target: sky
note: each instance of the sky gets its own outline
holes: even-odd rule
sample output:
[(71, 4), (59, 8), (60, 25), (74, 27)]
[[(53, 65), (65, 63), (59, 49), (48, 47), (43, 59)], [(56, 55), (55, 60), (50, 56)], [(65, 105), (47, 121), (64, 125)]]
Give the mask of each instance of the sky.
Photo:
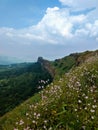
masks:
[(88, 50), (94, 50), (98, 49), (98, 0), (44, 0), (0, 0), (0, 55), (12, 57), (16, 57), (20, 59), (24, 59), (26, 61), (36, 61), (39, 56), (41, 56), (49, 60), (52, 60), (63, 57), (70, 54), (71, 53), (80, 52)]

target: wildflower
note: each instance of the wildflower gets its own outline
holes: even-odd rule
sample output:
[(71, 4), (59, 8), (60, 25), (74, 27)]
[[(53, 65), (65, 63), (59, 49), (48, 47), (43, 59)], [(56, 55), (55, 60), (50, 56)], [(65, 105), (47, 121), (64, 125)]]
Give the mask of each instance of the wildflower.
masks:
[(91, 119), (94, 119), (94, 116), (91, 116)]
[(83, 108), (86, 110), (87, 110), (87, 107)]
[(44, 120), (44, 123), (47, 123), (47, 120)]
[(85, 130), (85, 126), (82, 126), (82, 129)]
[(44, 124), (43, 128), (46, 129), (46, 126)]
[(92, 109), (90, 111), (93, 113), (96, 111)]
[(25, 128), (23, 129), (25, 130), (29, 130), (29, 127)]
[(45, 86), (42, 86), (42, 90), (44, 87)]
[(18, 125), (18, 122), (16, 122), (16, 125)]
[(86, 96), (85, 99), (88, 99), (88, 96)]
[(38, 86), (38, 89), (41, 89), (41, 86)]
[(92, 92), (93, 92), (93, 89), (89, 90)]
[(78, 103), (82, 103), (82, 101), (80, 100), (78, 100)]
[(24, 123), (24, 121), (22, 120), (21, 119), (19, 125), (25, 124)]
[(77, 86), (81, 86), (80, 82), (77, 81), (76, 84)]
[(82, 96), (85, 96), (85, 94), (84, 92)]
[(74, 110), (77, 111), (77, 109)]
[(93, 101), (96, 102), (96, 100)]
[(36, 116), (37, 115), (34, 111), (34, 116)]
[(37, 116), (40, 117), (40, 113), (38, 113)]
[(30, 114), (26, 113), (26, 117), (27, 116)]
[(37, 122), (34, 120), (31, 122), (35, 124)]
[(77, 119), (79, 116), (80, 115), (77, 115)]
[(92, 108), (96, 108), (97, 106), (96, 105), (92, 105)]
[(39, 119), (40, 115), (40, 114), (41, 113), (37, 114), (36, 118)]

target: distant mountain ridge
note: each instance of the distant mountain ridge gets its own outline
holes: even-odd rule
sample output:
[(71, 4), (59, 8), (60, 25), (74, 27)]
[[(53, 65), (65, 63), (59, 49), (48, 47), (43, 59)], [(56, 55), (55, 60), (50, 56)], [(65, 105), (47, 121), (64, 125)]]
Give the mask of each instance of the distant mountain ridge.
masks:
[(2, 56), (0, 56), (0, 65), (10, 65), (8, 64), (20, 63), (24, 61), (22, 60), (21, 60), (15, 57)]

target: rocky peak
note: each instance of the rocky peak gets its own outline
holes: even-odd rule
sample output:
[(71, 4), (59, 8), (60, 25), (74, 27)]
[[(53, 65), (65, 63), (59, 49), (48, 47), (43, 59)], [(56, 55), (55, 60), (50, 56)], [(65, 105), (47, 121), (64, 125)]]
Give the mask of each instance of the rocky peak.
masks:
[(48, 71), (51, 75), (53, 78), (55, 74), (55, 71), (51, 64), (51, 62), (47, 60), (42, 57), (38, 57), (38, 58), (37, 62), (41, 64), (44, 68), (48, 70)]

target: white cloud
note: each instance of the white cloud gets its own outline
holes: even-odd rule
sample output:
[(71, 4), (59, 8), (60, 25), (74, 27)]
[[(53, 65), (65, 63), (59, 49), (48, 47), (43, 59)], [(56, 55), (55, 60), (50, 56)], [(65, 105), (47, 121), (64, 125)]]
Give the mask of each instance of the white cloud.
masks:
[(61, 38), (68, 39), (66, 40), (73, 38), (74, 34), (73, 33), (74, 28), (78, 29), (76, 28), (80, 27), (80, 25), (84, 24), (87, 18), (84, 14), (81, 14), (77, 16), (75, 15), (76, 16), (71, 16), (70, 13), (71, 12), (67, 9), (60, 9), (56, 7), (53, 8), (48, 8), (45, 15), (42, 20), (38, 23), (37, 28), (37, 30), (40, 30), (42, 37), (44, 37), (46, 39), (53, 39), (57, 40), (56, 43), (61, 43), (60, 40)]
[(98, 20), (97, 20), (92, 24), (88, 23), (87, 25), (86, 23), (86, 29), (88, 29), (90, 33), (91, 38), (92, 37), (96, 37), (94, 38), (98, 37)]
[[(7, 46), (9, 48), (14, 47), (17, 49), (15, 51), (21, 50), (19, 48), (20, 45), (25, 44), (24, 50), (28, 49), (29, 51), (29, 46), (33, 51), (34, 52), (30, 51), (30, 53), (32, 53), (38, 55), (38, 56), (42, 54), (46, 54), (48, 49), (46, 46), (50, 45), (54, 47), (53, 53), (50, 49), (49, 52), (49, 56), (50, 54), (55, 54), (60, 48), (59, 46), (55, 52), (56, 47), (60, 45), (65, 47), (66, 52), (69, 52), (73, 50), (76, 51), (76, 50), (80, 50), (88, 48), (92, 48), (95, 45), (97, 46), (96, 42), (98, 42), (98, 19), (96, 11), (97, 9), (97, 6), (96, 1), (98, 4), (97, 0), (93, 1), (91, 0), (87, 0), (86, 2), (83, 0), (58, 0), (61, 2), (66, 5), (70, 6), (70, 8), (61, 8), (57, 7), (51, 8), (47, 8), (46, 12), (42, 19), (41, 20), (37, 25), (33, 25), (33, 26), (22, 29), (18, 29), (18, 30), (11, 28), (0, 28), (0, 48), (5, 45), (2, 45), (2, 44), (9, 45), (9, 47)], [(92, 12), (84, 13), (83, 10), (81, 10), (83, 8), (87, 9), (89, 7), (94, 7), (95, 5), (96, 9)], [(46, 52), (42, 50), (42, 48), (44, 45), (47, 49)], [(70, 13), (73, 11), (74, 11), (77, 10), (77, 12), (75, 15)], [(94, 45), (90, 42), (94, 42), (96, 43)], [(37, 49), (40, 44), (40, 49), (39, 50)], [(82, 42), (84, 42), (85, 43), (83, 47)], [(78, 10), (81, 11), (81, 13), (78, 13)], [(61, 48), (61, 52), (62, 54), (62, 50)], [(21, 49), (23, 49), (22, 46)], [(69, 48), (68, 50), (66, 49)]]
[(46, 13), (42, 20), (40, 21), (42, 22), (39, 22), (38, 26), (42, 31), (43, 32), (44, 30), (44, 34), (47, 34), (48, 32), (48, 35), (57, 35), (61, 36), (70, 37), (71, 35), (71, 31), (72, 25), (69, 21), (68, 23), (68, 15), (69, 17), (68, 11), (59, 9), (55, 10), (57, 7), (53, 7), (55, 8), (51, 8), (47, 9)]
[(58, 0), (64, 5), (69, 5), (69, 6), (74, 4), (76, 3), (72, 1), (74, 0)]
[(90, 21), (91, 17), (90, 19), (89, 15), (84, 14), (72, 15), (70, 14), (70, 10), (65, 8), (61, 8), (56, 7), (52, 8), (47, 8), (46, 13), (42, 19), (37, 25), (33, 25), (32, 27), (24, 28), (26, 29), (16, 30), (12, 28), (1, 28), (0, 31), (0, 39), (6, 37), (10, 41), (14, 43), (14, 41), (19, 43), (30, 44), (34, 44), (37, 42), (44, 44), (64, 44), (66, 40), (69, 41), (70, 41), (73, 39), (75, 39), (75, 37), (81, 35), (81, 36), (96, 37), (98, 28), (98, 22), (96, 19), (92, 24)]
[(97, 7), (98, 7), (98, 0), (59, 0), (63, 5), (67, 5), (71, 7), (84, 8)]

